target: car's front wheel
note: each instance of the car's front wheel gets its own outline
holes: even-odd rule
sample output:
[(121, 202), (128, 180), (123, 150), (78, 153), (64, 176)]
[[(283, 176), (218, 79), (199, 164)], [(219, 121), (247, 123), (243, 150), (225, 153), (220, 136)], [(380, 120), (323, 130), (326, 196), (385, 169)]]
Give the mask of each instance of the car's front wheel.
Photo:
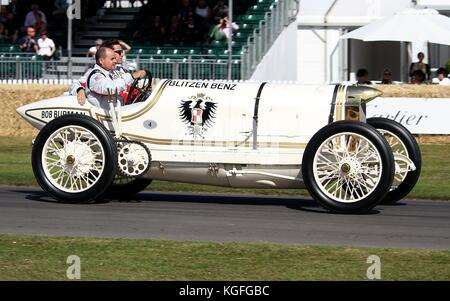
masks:
[(87, 116), (79, 115), (65, 115), (50, 122), (41, 130), (35, 141), (32, 151), (32, 168), (37, 181), (42, 188), (56, 199), (66, 202), (86, 202), (100, 199), (113, 180), (117, 170), (117, 149), (113, 138), (104, 126), (97, 121)]
[(328, 125), (317, 132), (310, 140), (303, 155), (302, 166), (302, 173), (305, 185), (312, 197), (324, 207), (334, 212), (347, 213), (363, 212), (371, 209), (379, 203), (390, 189), (394, 175), (394, 159), (388, 143), (375, 128), (360, 122), (339, 121)]

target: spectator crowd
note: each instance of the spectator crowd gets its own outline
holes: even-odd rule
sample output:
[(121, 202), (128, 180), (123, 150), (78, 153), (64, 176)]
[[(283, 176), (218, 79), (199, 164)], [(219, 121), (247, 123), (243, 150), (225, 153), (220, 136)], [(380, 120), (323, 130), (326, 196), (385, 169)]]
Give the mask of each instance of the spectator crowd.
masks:
[[(156, 6), (153, 2), (153, 7), (158, 6), (166, 8), (155, 13), (152, 12), (153, 16), (150, 22), (142, 22), (137, 30), (133, 33), (133, 43), (141, 45), (164, 46), (192, 45), (201, 46), (214, 40), (225, 40), (230, 36), (230, 32), (228, 22), (228, 7), (224, 0), (213, 0), (209, 1), (205, 0), (191, 1), (190, 0), (172, 1), (172, 6), (167, 6), (167, 1), (160, 0), (161, 4)], [(239, 28), (237, 24), (232, 23), (233, 31)]]
[[(153, 0), (144, 3), (142, 19), (135, 27), (136, 29), (132, 35), (132, 44), (158, 46), (176, 46), (181, 45), (197, 46), (210, 45), (213, 40), (219, 40), (226, 41), (231, 35), (230, 27), (236, 30), (240, 27), (235, 23), (229, 26), (228, 21), (228, 7), (225, 0)], [(13, 0), (7, 5), (2, 5), (0, 11), (0, 44), (19, 45), (21, 52), (40, 55), (47, 59), (54, 56), (56, 47), (48, 28), (48, 19), (57, 24), (65, 24), (66, 16), (66, 12), (68, 5), (66, 0)], [(104, 13), (104, 1), (100, 0), (83, 1), (83, 13), (92, 13), (98, 16)], [(247, 0), (245, 4), (248, 5), (253, 1)], [(86, 15), (82, 17), (90, 17)]]
[[(429, 65), (423, 61), (425, 57), (424, 52), (419, 52), (417, 56), (418, 61), (411, 63), (409, 70), (409, 83), (414, 84), (426, 84), (432, 82), (431, 69)], [(361, 85), (368, 85), (373, 84), (369, 79), (369, 74), (368, 69), (362, 68), (357, 70), (356, 75), (356, 84)], [(437, 83), (440, 85), (450, 85), (450, 78), (448, 78), (448, 71), (445, 67), (441, 67), (436, 70), (437, 78)], [(392, 77), (392, 73), (389, 68), (385, 68), (383, 71), (381, 80), (378, 82), (381, 84), (393, 84)]]
[[(47, 15), (50, 15), (52, 19), (56, 19), (64, 13), (67, 7), (67, 2), (62, 0), (52, 1), (21, 1), (13, 0), (7, 5), (1, 6), (0, 15), (0, 44), (18, 45), (20, 50), (25, 53), (33, 54), (41, 56), (47, 60), (52, 58), (55, 54), (56, 50), (56, 46), (54, 42), (49, 36), (47, 25)], [(46, 8), (42, 10), (40, 5)]]

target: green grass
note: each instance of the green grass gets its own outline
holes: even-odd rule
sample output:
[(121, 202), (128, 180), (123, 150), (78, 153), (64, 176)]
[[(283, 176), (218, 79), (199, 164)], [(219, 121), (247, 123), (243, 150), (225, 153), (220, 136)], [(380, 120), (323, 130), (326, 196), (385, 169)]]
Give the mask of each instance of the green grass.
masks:
[[(418, 183), (408, 197), (415, 198), (450, 199), (450, 157), (450, 145), (421, 145), (423, 163), (421, 176)], [(30, 186), (37, 185), (31, 167), (30, 159), (31, 153), (31, 138), (15, 137), (0, 137), (0, 185), (11, 185)], [(307, 195), (307, 190), (269, 189), (239, 189), (218, 187), (202, 185), (197, 185), (159, 181), (155, 181), (150, 185), (149, 190), (158, 191), (174, 191), (185, 192), (189, 191), (221, 193), (244, 193), (274, 195)]]
[(370, 265), (366, 262), (369, 255), (378, 255), (381, 261), (381, 280), (450, 280), (450, 251), (434, 251), (426, 250), (324, 247), (251, 243), (177, 242), (170, 241), (118, 239), (78, 238), (57, 238), (37, 236), (22, 236), (0, 235), (0, 280), (66, 280), (66, 271), (69, 266), (66, 262), (68, 255), (78, 255), (81, 261), (81, 280), (367, 280), (366, 273)]
[(408, 197), (420, 198), (450, 199), (450, 145), (421, 145), (422, 157), (423, 165), (421, 175), (418, 182), (413, 190)]

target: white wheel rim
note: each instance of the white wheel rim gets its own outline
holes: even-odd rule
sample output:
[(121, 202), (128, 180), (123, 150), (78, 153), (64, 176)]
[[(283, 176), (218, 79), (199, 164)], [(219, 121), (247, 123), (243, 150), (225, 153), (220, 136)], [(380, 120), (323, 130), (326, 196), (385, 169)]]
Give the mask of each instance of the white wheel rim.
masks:
[[(409, 157), (408, 151), (405, 145), (399, 137), (393, 133), (389, 131), (381, 129), (377, 129), (384, 137), (387, 141), (391, 147), (393, 154), (400, 154)], [(393, 187), (397, 187), (403, 182), (406, 177), (408, 172), (409, 172), (409, 168), (407, 162), (400, 160), (395, 160), (395, 172), (394, 181), (392, 185)]]
[(66, 126), (55, 131), (45, 142), (42, 153), (42, 164), (44, 172), (48, 180), (57, 188), (65, 192), (72, 193), (78, 193), (86, 190), (92, 187), (99, 179), (103, 172), (105, 163), (105, 155), (104, 150), (97, 136), (85, 128), (78, 126)]
[(148, 154), (145, 149), (141, 145), (137, 144), (129, 144), (121, 147), (118, 153), (118, 167), (124, 175), (131, 176), (137, 176), (143, 173), (148, 166), (149, 162), (149, 158)]
[(379, 184), (382, 173), (382, 166), (381, 157), (377, 149), (371, 141), (359, 134), (347, 132), (332, 135), (322, 143), (316, 152), (313, 163), (313, 171), (315, 180), (320, 190), (330, 198), (338, 202), (345, 203), (352, 203), (357, 202), (369, 196)]

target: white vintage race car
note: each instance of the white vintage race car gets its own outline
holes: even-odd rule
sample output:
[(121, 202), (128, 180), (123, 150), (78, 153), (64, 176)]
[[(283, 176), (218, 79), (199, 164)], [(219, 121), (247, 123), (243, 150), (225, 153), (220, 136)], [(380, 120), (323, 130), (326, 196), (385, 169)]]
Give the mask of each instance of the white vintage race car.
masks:
[(32, 152), (32, 165), (35, 176), (41, 187), (56, 199), (66, 202), (83, 202), (108, 198), (130, 197), (148, 186), (153, 179), (233, 187), (264, 188), (306, 188), (314, 199), (324, 207), (335, 212), (359, 212), (369, 210), (381, 202), (395, 202), (407, 195), (417, 182), (421, 167), (420, 150), (413, 136), (402, 125), (387, 119), (377, 118), (365, 120), (365, 104), (381, 94), (378, 90), (365, 86), (348, 86), (344, 85), (312, 86), (266, 83), (180, 80), (147, 80), (134, 83), (133, 104), (121, 106), (117, 99), (111, 99), (109, 111), (88, 104), (81, 107), (73, 96), (63, 96), (40, 101), (20, 107), (16, 111), (35, 127), (41, 130), (35, 140)]

